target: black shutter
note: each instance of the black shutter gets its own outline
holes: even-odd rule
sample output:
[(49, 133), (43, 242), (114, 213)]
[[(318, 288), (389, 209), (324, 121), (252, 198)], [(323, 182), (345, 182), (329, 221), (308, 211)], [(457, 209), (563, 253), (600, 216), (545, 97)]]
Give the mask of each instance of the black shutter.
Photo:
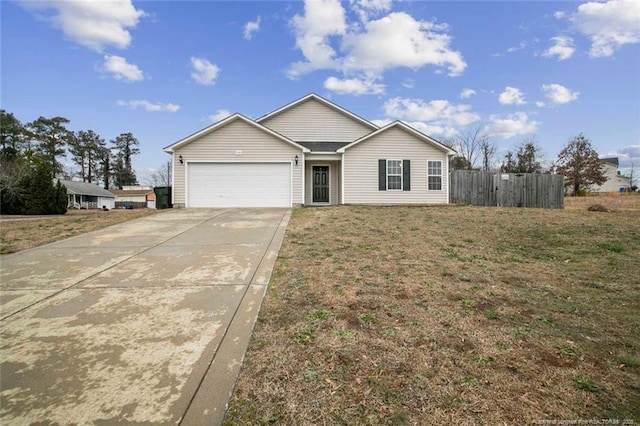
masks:
[(379, 159), (379, 190), (382, 191), (386, 191), (386, 159)]
[(410, 160), (402, 160), (403, 172), (403, 190), (405, 191), (409, 191), (411, 190), (410, 169)]

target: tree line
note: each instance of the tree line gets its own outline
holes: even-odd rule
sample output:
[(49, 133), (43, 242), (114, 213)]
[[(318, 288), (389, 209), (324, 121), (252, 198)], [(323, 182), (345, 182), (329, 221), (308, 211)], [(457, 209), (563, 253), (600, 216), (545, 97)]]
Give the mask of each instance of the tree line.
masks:
[[(48, 118), (42, 116), (31, 122), (23, 123), (12, 113), (0, 109), (0, 207), (3, 213), (26, 214), (54, 214), (66, 211), (66, 189), (59, 184), (54, 184), (54, 177), (70, 179), (77, 178), (85, 182), (99, 184), (108, 189), (137, 184), (137, 178), (132, 166), (132, 158), (139, 153), (139, 141), (130, 133), (123, 133), (108, 142), (92, 130), (71, 131), (66, 127), (70, 121), (66, 118), (57, 116)], [(62, 162), (63, 158), (69, 158), (76, 169), (69, 171)], [(60, 205), (64, 199), (64, 210)]]
[[(581, 133), (568, 141), (559, 154), (556, 160), (546, 165), (541, 150), (535, 138), (526, 138), (505, 154), (501, 161), (496, 162), (497, 147), (490, 137), (478, 126), (465, 128), (455, 137), (443, 140), (444, 144), (456, 150), (459, 155), (453, 159), (451, 165), (452, 169), (467, 170), (481, 170), (485, 171), (498, 170), (504, 173), (557, 173), (565, 176), (565, 185), (570, 188), (573, 195), (578, 195), (593, 184), (601, 185), (607, 181), (602, 163), (590, 140)], [(633, 176), (630, 182), (633, 186)]]

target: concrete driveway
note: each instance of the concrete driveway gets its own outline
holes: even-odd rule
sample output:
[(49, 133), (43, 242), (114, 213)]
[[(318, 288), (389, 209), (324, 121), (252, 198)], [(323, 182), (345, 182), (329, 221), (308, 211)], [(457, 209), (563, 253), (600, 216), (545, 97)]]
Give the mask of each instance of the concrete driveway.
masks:
[(164, 212), (51, 244), (0, 258), (0, 424), (54, 423), (59, 424), (101, 424), (124, 423), (204, 425), (221, 423), (290, 215), (287, 209), (183, 210)]

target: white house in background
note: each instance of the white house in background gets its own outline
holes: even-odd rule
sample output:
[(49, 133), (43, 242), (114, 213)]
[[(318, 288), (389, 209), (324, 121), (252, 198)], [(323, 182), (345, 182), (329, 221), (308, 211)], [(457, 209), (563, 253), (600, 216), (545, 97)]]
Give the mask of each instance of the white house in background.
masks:
[(628, 191), (630, 187), (630, 180), (628, 177), (622, 176), (618, 169), (619, 165), (619, 161), (617, 157), (610, 158), (601, 158), (604, 173), (608, 180), (603, 185), (592, 185), (589, 189), (593, 192), (621, 192)]
[(67, 188), (68, 208), (99, 209), (105, 207), (112, 210), (115, 206), (115, 195), (109, 191), (102, 188), (94, 183), (80, 182), (59, 179), (60, 183)]
[(174, 207), (291, 207), (297, 205), (375, 204), (420, 204), (449, 202), (448, 164), (455, 151), (404, 123), (397, 121), (381, 128), (349, 111), (315, 94), (309, 94), (255, 120), (236, 113), (164, 148), (173, 158), (173, 183), (172, 200)]

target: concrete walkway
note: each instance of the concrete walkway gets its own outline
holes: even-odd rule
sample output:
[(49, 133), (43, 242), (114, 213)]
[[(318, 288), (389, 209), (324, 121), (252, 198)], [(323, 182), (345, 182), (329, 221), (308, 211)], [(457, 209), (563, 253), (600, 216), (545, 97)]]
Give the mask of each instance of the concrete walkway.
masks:
[(168, 211), (33, 249), (0, 257), (0, 424), (103, 424), (124, 423), (206, 425), (221, 424), (290, 215), (287, 209), (183, 210)]

